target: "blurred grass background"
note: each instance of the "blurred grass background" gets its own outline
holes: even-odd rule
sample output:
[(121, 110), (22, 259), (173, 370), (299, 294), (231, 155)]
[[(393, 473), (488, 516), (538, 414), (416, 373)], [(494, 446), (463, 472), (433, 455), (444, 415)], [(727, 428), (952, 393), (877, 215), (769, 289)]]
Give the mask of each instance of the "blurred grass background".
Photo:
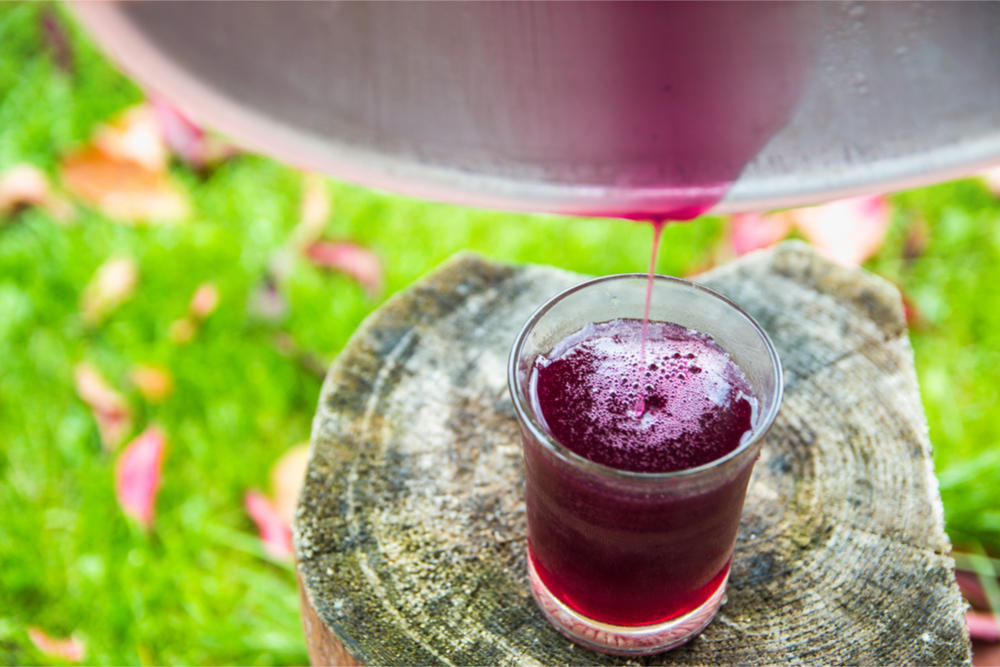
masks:
[[(591, 274), (646, 270), (650, 228), (625, 222), (483, 211), (405, 199), (330, 181), (333, 209), (325, 234), (371, 247), (385, 266), (386, 294), (372, 301), (355, 282), (297, 259), (283, 288), (289, 313), (275, 322), (248, 315), (248, 299), (298, 220), (302, 183), (300, 172), (260, 156), (241, 155), (202, 175), (176, 163), (171, 171), (193, 198), (193, 213), (187, 223), (171, 226), (126, 226), (84, 209), (72, 225), (60, 225), (39, 207), (0, 220), (0, 664), (52, 662), (29, 642), (25, 628), (38, 625), (57, 635), (79, 634), (87, 642), (86, 662), (104, 664), (296, 664), (307, 663), (291, 567), (267, 557), (242, 506), (245, 489), (267, 487), (270, 466), (288, 448), (307, 439), (320, 381), (275, 345), (275, 335), (284, 334), (324, 362), (332, 360), (364, 316), (457, 250), (472, 249), (504, 261), (545, 263)], [(1000, 429), (995, 418), (1000, 347), (1000, 203), (979, 181), (967, 180), (893, 195), (894, 223), (881, 252), (866, 266), (898, 283), (920, 314), (911, 332), (950, 534), (957, 544), (980, 544), (1000, 552)], [(96, 125), (143, 97), (138, 89), (108, 64), (60, 7), (44, 4), (0, 4), (0, 171), (26, 161), (54, 174), (61, 156), (87, 140)], [(114, 495), (112, 458), (103, 451), (91, 413), (74, 391), (73, 365), (88, 358), (126, 391), (139, 425), (154, 420), (166, 432), (168, 445), (155, 529), (147, 534), (123, 516)], [(141, 272), (139, 292), (98, 327), (84, 326), (79, 313), (80, 292), (101, 262), (120, 253), (136, 256)], [(711, 217), (667, 228), (657, 269), (680, 276), (709, 263), (725, 231), (725, 219)], [(170, 322), (183, 315), (195, 286), (210, 279), (220, 288), (220, 305), (191, 345), (176, 345), (167, 334)], [(142, 362), (169, 367), (177, 386), (162, 405), (148, 405), (122, 381), (131, 365)], [(71, 72), (59, 67), (43, 34), (46, 11), (66, 25), (74, 60)], [(919, 254), (912, 251), (915, 231), (927, 236)]]

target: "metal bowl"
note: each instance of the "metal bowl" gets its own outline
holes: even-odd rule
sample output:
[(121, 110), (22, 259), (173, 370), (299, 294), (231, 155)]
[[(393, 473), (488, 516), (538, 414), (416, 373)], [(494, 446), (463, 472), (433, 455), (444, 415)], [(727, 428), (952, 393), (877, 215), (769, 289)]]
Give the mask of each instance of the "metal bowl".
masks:
[(75, 13), (119, 64), (144, 85), (165, 95), (193, 116), (255, 150), (345, 179), (418, 196), (480, 206), (584, 214), (635, 216), (669, 209), (687, 200), (710, 204), (722, 196), (716, 211), (766, 209), (916, 185), (969, 173), (1000, 159), (1000, 3), (297, 3), (149, 2), (76, 4)]

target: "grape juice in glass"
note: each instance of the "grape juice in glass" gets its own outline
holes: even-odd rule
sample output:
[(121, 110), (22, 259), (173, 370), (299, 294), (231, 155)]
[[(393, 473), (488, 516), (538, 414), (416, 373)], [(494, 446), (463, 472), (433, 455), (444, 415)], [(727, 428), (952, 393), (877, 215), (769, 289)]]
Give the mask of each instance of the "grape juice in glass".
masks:
[(687, 281), (656, 275), (648, 325), (643, 320), (648, 276), (637, 274), (598, 278), (563, 292), (538, 309), (519, 334), (510, 358), (508, 379), (522, 434), (525, 467), (529, 574), (535, 599), (550, 622), (572, 640), (600, 651), (628, 655), (655, 653), (683, 643), (705, 627), (717, 611), (725, 589), (747, 483), (763, 437), (777, 415), (782, 389), (780, 363), (767, 334), (740, 308), (721, 295)]

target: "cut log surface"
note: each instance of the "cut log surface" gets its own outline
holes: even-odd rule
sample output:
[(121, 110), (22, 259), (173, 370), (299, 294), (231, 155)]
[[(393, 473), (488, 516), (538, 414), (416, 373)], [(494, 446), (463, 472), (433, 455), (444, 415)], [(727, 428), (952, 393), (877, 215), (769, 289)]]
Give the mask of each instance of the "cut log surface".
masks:
[[(500, 265), (462, 254), (375, 312), (360, 328), (327, 374), (313, 428), (310, 463), (296, 516), (295, 537), (306, 634), (313, 663), (416, 664), (600, 664), (629, 662), (575, 646), (549, 626), (531, 599), (525, 565), (525, 525), (520, 437), (506, 383), (506, 359), (518, 330), (540, 303), (584, 277), (545, 267)], [(969, 641), (953, 567), (900, 298), (894, 286), (863, 271), (830, 264), (802, 244), (793, 242), (740, 259), (697, 278), (741, 304), (772, 336), (784, 365), (786, 389), (780, 415), (766, 440), (752, 479), (735, 551), (727, 599), (713, 623), (688, 645), (657, 656), (630, 659), (633, 664), (779, 663), (949, 664), (970, 662)]]

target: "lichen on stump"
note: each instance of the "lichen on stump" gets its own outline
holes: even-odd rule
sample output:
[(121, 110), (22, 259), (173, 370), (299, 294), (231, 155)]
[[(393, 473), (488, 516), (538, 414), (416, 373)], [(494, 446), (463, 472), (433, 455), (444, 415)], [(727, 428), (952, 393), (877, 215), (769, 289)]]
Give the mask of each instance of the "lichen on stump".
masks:
[[(361, 326), (326, 376), (314, 425), (309, 466), (296, 517), (296, 549), (307, 639), (313, 663), (426, 664), (597, 664), (625, 662), (571, 644), (546, 623), (530, 597), (525, 566), (523, 479), (518, 429), (505, 382), (505, 361), (516, 333), (535, 307), (584, 277), (545, 267), (500, 265), (462, 254), (378, 310)], [(891, 285), (865, 272), (833, 265), (794, 241), (735, 261), (698, 278), (738, 302), (770, 333), (783, 361), (786, 383), (784, 403), (751, 480), (735, 552), (727, 600), (714, 622), (690, 645), (639, 661), (646, 664), (723, 663), (968, 663), (969, 641), (953, 568), (899, 294)]]

